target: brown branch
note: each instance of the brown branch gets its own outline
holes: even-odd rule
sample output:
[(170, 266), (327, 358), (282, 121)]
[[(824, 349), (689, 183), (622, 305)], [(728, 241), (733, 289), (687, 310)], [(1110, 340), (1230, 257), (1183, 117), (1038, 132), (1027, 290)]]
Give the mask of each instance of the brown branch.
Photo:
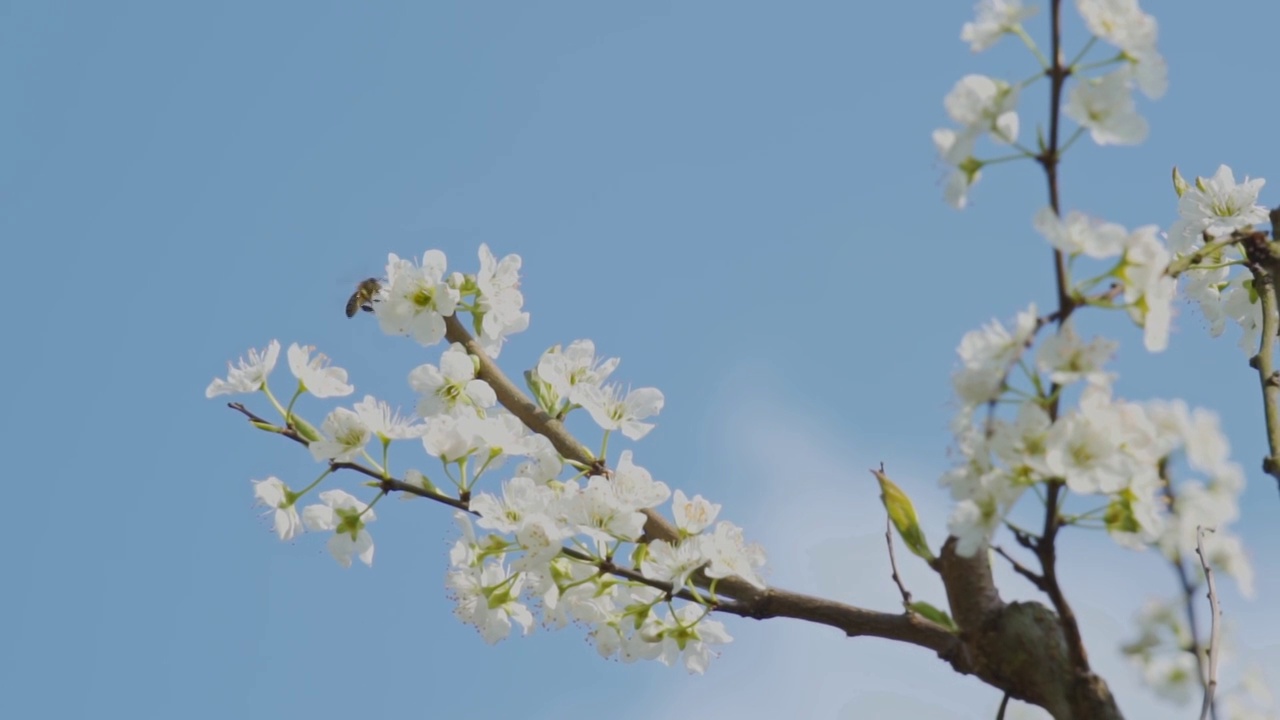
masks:
[[(740, 578), (722, 578), (717, 584), (718, 591), (727, 597), (718, 597), (711, 603), (717, 611), (753, 619), (790, 618), (835, 627), (851, 637), (868, 636), (904, 642), (932, 650), (959, 672), (971, 673), (958, 639), (950, 630), (914, 613), (891, 614), (873, 611), (777, 588), (758, 589)], [(608, 470), (556, 420), (543, 412), (512, 383), (483, 351), (454, 316), (447, 319), (450, 341), (462, 343), (479, 362), (479, 376), (492, 386), (501, 403), (532, 430), (548, 437), (563, 456), (604, 473)], [(405, 492), (474, 514), (466, 500), (451, 497), (393, 478), (356, 463), (330, 463), (334, 469), (348, 469), (375, 479), (383, 492)], [(676, 590), (671, 584), (647, 578), (634, 570), (596, 559), (566, 547), (563, 554), (578, 560), (593, 562), (605, 572), (654, 587), (673, 596), (707, 605), (708, 597), (695, 595), (687, 589)], [(646, 510), (646, 534), (655, 539), (677, 540), (678, 536), (675, 526), (652, 510)], [(251, 422), (272, 425), (240, 403), (228, 403), (229, 407), (246, 416)], [(291, 429), (285, 428), (279, 433), (305, 446), (307, 441)], [(698, 585), (710, 584), (703, 576)]]
[[(516, 385), (487, 354), (456, 315), (445, 318), (447, 340), (461, 344), (478, 362), (477, 377), (487, 382), (494, 391), (499, 402), (533, 432), (546, 436), (565, 459), (590, 468), (597, 474), (608, 474), (604, 459), (596, 457), (565, 428), (563, 422), (545, 412)], [(674, 543), (681, 539), (675, 525), (653, 509), (643, 509), (645, 517), (644, 534), (646, 540), (663, 540)], [(740, 600), (750, 599), (761, 593), (759, 589), (739, 578), (729, 577), (721, 580), (717, 586), (725, 593)]]
[(742, 612), (729, 610), (746, 618), (765, 619), (778, 617), (802, 620), (841, 629), (848, 637), (869, 636), (905, 642), (932, 650), (959, 672), (969, 674), (975, 671), (964, 654), (958, 638), (949, 630), (916, 613), (891, 614), (872, 611), (833, 601), (775, 588), (769, 588), (751, 600), (740, 605)]
[[(477, 377), (486, 381), (494, 391), (499, 403), (519, 419), (528, 428), (547, 437), (564, 458), (586, 466), (596, 465), (597, 458), (567, 430), (562, 422), (544, 411), (501, 371), (495, 362), (484, 351), (456, 314), (445, 318), (447, 340), (452, 343), (460, 343), (478, 362)], [(679, 536), (673, 530), (671, 534), (671, 539)]]
[(1065, 486), (1059, 481), (1050, 481), (1046, 501), (1044, 529), (1036, 549), (1040, 564), (1044, 587), (1044, 591), (1049, 597), (1060, 620), (1074, 667), (1081, 673), (1089, 673), (1089, 665), (1087, 655), (1074, 613), (1058, 581), (1056, 570), (1056, 535), (1061, 526), (1058, 510), (1059, 497)]
[(1211, 617), (1210, 644), (1207, 650), (1209, 665), (1207, 678), (1203, 678), (1205, 682), (1205, 690), (1201, 713), (1201, 720), (1208, 720), (1214, 709), (1214, 696), (1217, 685), (1217, 673), (1220, 650), (1220, 622), (1221, 610), (1212, 571), (1203, 549), (1203, 532), (1215, 532), (1212, 528), (1207, 529), (1197, 525), (1196, 551), (1206, 578), (1208, 600), (1210, 605)]
[(959, 628), (966, 656), (978, 677), (1015, 698), (1045, 708), (1056, 720), (1118, 720), (1122, 717), (1105, 683), (1095, 677), (1079, 678), (1072, 663), (1061, 623), (1052, 611), (1037, 602), (1004, 603), (995, 586), (985, 551), (966, 558), (955, 553), (956, 540), (953, 536), (944, 545), (937, 564), (946, 590), (953, 617)]
[(959, 641), (951, 631), (915, 613), (892, 614), (872, 611), (838, 602), (776, 588), (765, 589), (749, 600), (735, 600), (696, 595), (688, 589), (677, 589), (670, 583), (646, 578), (638, 571), (595, 558), (578, 550), (566, 548), (561, 553), (576, 560), (593, 564), (602, 571), (661, 590), (670, 596), (709, 606), (716, 611), (752, 619), (788, 618), (806, 621), (839, 629), (850, 637), (869, 636), (910, 643), (933, 651), (952, 664), (953, 668), (964, 673), (972, 672), (960, 652)]

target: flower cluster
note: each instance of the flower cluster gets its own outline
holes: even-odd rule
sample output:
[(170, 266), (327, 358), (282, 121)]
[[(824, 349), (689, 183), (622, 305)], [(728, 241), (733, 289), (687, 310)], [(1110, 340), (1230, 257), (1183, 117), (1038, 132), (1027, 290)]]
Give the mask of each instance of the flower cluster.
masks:
[(1052, 246), (1071, 261), (1083, 256), (1096, 260), (1117, 259), (1108, 271), (1070, 289), (1074, 297), (1088, 298), (1098, 285), (1107, 282), (1119, 289), (1123, 305), (1135, 323), (1144, 328), (1144, 344), (1149, 351), (1158, 352), (1166, 349), (1173, 316), (1173, 302), (1176, 292), (1176, 281), (1166, 273), (1172, 256), (1160, 239), (1157, 225), (1147, 225), (1130, 232), (1120, 225), (1095, 219), (1074, 210), (1061, 219), (1051, 208), (1044, 208), (1035, 216), (1033, 224)]
[(1171, 602), (1151, 599), (1147, 602), (1137, 615), (1138, 637), (1122, 646), (1122, 650), (1142, 672), (1144, 681), (1159, 696), (1178, 704), (1185, 704), (1192, 699), (1191, 694), (1200, 684), (1200, 672), (1196, 656), (1187, 650), (1195, 641), (1185, 623), (1182, 609)]
[[(499, 403), (494, 387), (480, 376), (481, 359), (460, 342), (450, 343), (436, 364), (423, 364), (408, 372), (408, 386), (417, 396), (414, 415), (402, 416), (383, 401), (368, 395), (351, 407), (334, 407), (316, 429), (293, 409), (302, 394), (329, 399), (354, 393), (346, 373), (312, 348), (293, 344), (286, 354), (298, 387), (286, 405), (278, 401), (267, 384), (281, 350), (274, 339), (264, 351), (254, 350), (206, 388), (206, 396), (263, 392), (284, 419), (279, 426), (250, 414), (256, 426), (300, 440), (325, 468), (315, 481), (296, 492), (275, 476), (254, 483), (254, 495), (273, 517), (274, 532), (287, 542), (305, 531), (329, 532), (328, 549), (344, 568), (357, 559), (371, 566), (375, 547), (367, 526), (375, 519), (373, 507), (390, 491), (433, 498), (454, 506), (461, 535), (452, 549), (446, 583), (456, 599), (456, 614), (492, 643), (506, 637), (514, 625), (529, 633), (537, 607), (549, 625), (583, 622), (601, 655), (630, 661), (647, 657), (702, 673), (713, 654), (712, 647), (732, 640), (722, 624), (707, 616), (715, 608), (717, 584), (728, 577), (763, 589), (761, 548), (747, 543), (739, 526), (717, 518), (721, 506), (670, 489), (634, 462), (632, 450), (622, 451), (612, 471), (601, 462), (566, 461), (546, 436), (533, 432)], [(507, 336), (528, 326), (518, 289), (520, 258), (512, 254), (499, 261), (482, 245), (478, 275), (448, 274), (444, 253), (429, 250), (418, 264), (392, 255), (371, 306), (385, 332), (432, 345), (448, 333), (448, 318), (460, 309), (471, 311), (480, 352), (493, 357)], [(632, 441), (648, 435), (665, 399), (656, 388), (627, 389), (607, 381), (620, 361), (598, 358), (591, 340), (551, 347), (525, 376), (538, 405), (557, 420), (582, 408), (608, 436), (616, 430)], [(434, 478), (419, 469), (408, 469), (400, 481), (389, 474), (389, 447), (395, 440), (420, 443), (425, 455), (439, 460), (443, 471)], [(381, 493), (366, 504), (342, 489), (316, 490), (333, 472), (350, 468), (362, 472)], [(646, 516), (670, 500), (678, 537), (671, 542), (645, 537)], [(478, 489), (482, 476), (499, 471), (509, 457), (520, 460), (494, 493)], [(300, 501), (315, 491), (319, 501), (299, 510)], [(380, 460), (369, 453), (374, 439), (381, 448)]]
[(1168, 230), (1169, 243), (1178, 257), (1194, 254), (1200, 259), (1184, 273), (1186, 294), (1198, 303), (1215, 337), (1224, 331), (1226, 318), (1234, 320), (1242, 329), (1240, 348), (1251, 355), (1259, 349), (1262, 312), (1250, 275), (1232, 271), (1243, 264), (1243, 252), (1233, 238), (1233, 233), (1251, 230), (1253, 225), (1268, 221), (1268, 211), (1256, 201), (1266, 180), (1248, 178), (1238, 184), (1231, 169), (1222, 164), (1211, 178), (1197, 177), (1194, 185), (1188, 186), (1179, 175), (1175, 175), (1175, 189), (1179, 192), (1178, 219)]
[[(1141, 674), (1144, 682), (1161, 698), (1178, 705), (1199, 704), (1203, 686), (1202, 671), (1193, 650), (1197, 642), (1187, 624), (1185, 609), (1175, 602), (1150, 599), (1136, 615), (1137, 637), (1121, 646), (1122, 651)], [(1219, 687), (1216, 699), (1223, 716), (1238, 720), (1256, 719), (1265, 720), (1276, 717), (1274, 701), (1257, 667), (1246, 671), (1237, 685)], [(1217, 648), (1220, 664), (1231, 664), (1234, 660), (1231, 645)]]
[[(1077, 8), (1091, 34), (1118, 49), (1120, 53), (1100, 65), (1119, 65), (1107, 75), (1086, 77), (1078, 59), (1069, 70), (1071, 85), (1062, 112), (1078, 125), (1076, 132), (1063, 146), (1068, 146), (1084, 131), (1099, 145), (1141, 143), (1149, 128), (1137, 111), (1132, 93), (1135, 88), (1150, 98), (1162, 97), (1167, 85), (1167, 66), (1156, 48), (1157, 22), (1139, 8), (1137, 0), (1077, 0)], [(943, 162), (952, 169), (945, 184), (945, 199), (959, 209), (967, 205), (969, 189), (980, 179), (981, 169), (994, 160), (982, 160), (974, 156), (977, 142), (988, 133), (995, 144), (1015, 146), (1021, 157), (1037, 157), (1037, 152), (1018, 145), (1019, 118), (1017, 105), (1021, 89), (1045, 76), (1050, 64), (1022, 27), (1022, 22), (1035, 14), (1035, 8), (1023, 7), (1021, 0), (983, 0), (976, 7), (976, 20), (965, 24), (960, 35), (975, 53), (986, 50), (1007, 33), (1021, 38), (1039, 58), (1043, 71), (1025, 81), (1016, 83), (980, 75), (966, 75), (943, 100), (949, 117), (960, 127), (936, 129), (932, 139)]]
[[(1014, 505), (1031, 489), (1042, 503), (1052, 496), (1060, 505), (1050, 509), (1064, 525), (1105, 529), (1121, 546), (1157, 549), (1181, 575), (1188, 604), (1199, 583), (1195, 551), (1200, 538), (1208, 564), (1235, 579), (1244, 596), (1252, 595), (1253, 575), (1239, 537), (1228, 529), (1238, 518), (1245, 473), (1232, 460), (1216, 414), (1175, 401), (1132, 402), (1113, 395), (1115, 375), (1105, 370), (1118, 344), (1101, 338), (1085, 343), (1077, 336), (1074, 311), (1083, 306), (1125, 310), (1142, 329), (1145, 349), (1157, 353), (1168, 346), (1179, 280), (1201, 308), (1216, 337), (1229, 317), (1244, 329), (1240, 346), (1251, 355), (1260, 348), (1262, 311), (1251, 273), (1231, 273), (1247, 263), (1241, 240), (1269, 217), (1257, 200), (1264, 180), (1238, 182), (1224, 165), (1212, 177), (1189, 184), (1174, 170), (1179, 218), (1165, 234), (1154, 224), (1132, 230), (1076, 211), (1061, 213), (1057, 205), (1037, 212), (1032, 224), (1057, 252), (1062, 303), (1054, 315), (1038, 317), (1034, 304), (1009, 324), (993, 322), (964, 336), (958, 348), (960, 364), (952, 378), (960, 409), (953, 424), (957, 462), (942, 478), (956, 502), (948, 525), (960, 553), (968, 555), (985, 548), (1002, 525), (1010, 526), (1025, 544), (1032, 536), (1008, 520)], [(1077, 0), (1076, 7), (1093, 40), (1066, 66), (1043, 55), (1021, 25), (1035, 13), (1017, 0), (983, 0), (960, 36), (976, 52), (987, 49), (1006, 34), (1020, 37), (1040, 62), (1042, 71), (1020, 83), (969, 75), (944, 100), (948, 116), (961, 127), (935, 131), (933, 138), (944, 162), (953, 169), (944, 194), (951, 205), (963, 207), (984, 166), (1002, 160), (1035, 159), (1051, 173), (1063, 154), (1085, 133), (1098, 145), (1135, 144), (1146, 138), (1147, 122), (1137, 113), (1134, 91), (1156, 100), (1167, 90), (1167, 67), (1157, 48), (1157, 22), (1133, 0)], [(1183, 703), (1203, 681), (1196, 657), (1185, 650), (1199, 641), (1183, 623), (1189, 608), (1154, 602), (1140, 617), (1141, 638), (1126, 649), (1157, 693)], [(1062, 114), (1077, 124), (1070, 136), (1038, 132), (1036, 149), (1025, 148), (1017, 141), (1019, 91), (1043, 77), (1063, 84)], [(984, 161), (973, 156), (977, 140), (988, 133), (997, 145), (1012, 146), (1019, 154)], [(1112, 58), (1082, 63), (1099, 39), (1119, 51)], [(1083, 261), (1103, 266), (1080, 282), (1073, 273)], [(1033, 350), (1039, 330), (1052, 325), (1057, 330)], [(1088, 76), (1090, 69), (1109, 66), (1107, 74)]]
[[(710, 605), (691, 579), (698, 571), (713, 579), (734, 576), (759, 587), (765, 586), (758, 572), (765, 559), (759, 548), (744, 542), (741, 529), (723, 520), (709, 528), (719, 509), (699, 496), (691, 500), (676, 490), (673, 506), (681, 537), (676, 544), (661, 541), (641, 542), (646, 519), (643, 510), (660, 506), (672, 496), (669, 488), (633, 462), (631, 451), (624, 451), (611, 477), (592, 475), (583, 484), (575, 480), (542, 482), (520, 474), (503, 484), (501, 495), (480, 492), (470, 504), (479, 517), (474, 524), (466, 513), (455, 514), (463, 533), (450, 554), (452, 567), (447, 583), (457, 599), (457, 615), (477, 627), (485, 641), (494, 642), (506, 636), (514, 623), (528, 633), (534, 620), (526, 602), (539, 604), (545, 623), (560, 627), (571, 621), (590, 626), (589, 636), (603, 657), (620, 656), (625, 662), (647, 657), (670, 664), (682, 655), (688, 670), (702, 673), (710, 656), (709, 646), (730, 641), (721, 623), (706, 617)], [(605, 572), (628, 544), (632, 546), (627, 580)], [(675, 596), (683, 590), (690, 600), (676, 603)], [(567, 543), (575, 552), (561, 552)], [(479, 536), (475, 527), (491, 532)]]
[[(1121, 544), (1131, 547), (1157, 546), (1173, 560), (1193, 552), (1197, 525), (1219, 529), (1206, 543), (1213, 564), (1237, 579), (1245, 593), (1251, 592), (1252, 572), (1238, 539), (1225, 529), (1238, 515), (1237, 498), (1244, 485), (1243, 470), (1229, 459), (1229, 447), (1214, 414), (1204, 409), (1189, 410), (1183, 402), (1132, 402), (1112, 397), (1114, 375), (1103, 370), (1117, 346), (1100, 338), (1086, 343), (1078, 337), (1070, 320), (1055, 335), (1040, 344), (1032, 364), (1024, 360), (1038, 326), (1034, 305), (1018, 315), (1011, 328), (996, 320), (965, 335), (958, 350), (962, 365), (952, 377), (961, 409), (954, 424), (959, 462), (941, 478), (956, 502), (948, 528), (958, 540), (958, 552), (969, 556), (985, 546), (1027, 488), (1059, 481), (1077, 496), (1098, 496), (1104, 503), (1079, 517), (1081, 524), (1099, 521)], [(1081, 387), (1079, 406), (1052, 419), (1047, 409), (1052, 400), (1074, 385)], [(1168, 472), (1175, 452), (1184, 455), (1189, 468), (1206, 479), (1179, 482), (1176, 491)], [(980, 406), (1006, 400), (1017, 403), (1014, 420), (978, 416)], [(1009, 378), (1016, 369), (1022, 372), (1031, 389), (1014, 389)]]
[(459, 308), (471, 311), (481, 346), (490, 357), (497, 357), (507, 336), (527, 329), (530, 315), (522, 310), (523, 296), (519, 290), (520, 256), (511, 254), (498, 261), (486, 244), (480, 247), (480, 270), (476, 275), (466, 276), (456, 272), (448, 274), (445, 254), (438, 250), (428, 250), (419, 264), (389, 253), (385, 279), (380, 284), (380, 291), (372, 307), (384, 332), (393, 335), (408, 335), (423, 345), (430, 346), (440, 341), (445, 333), (445, 318), (451, 316)]

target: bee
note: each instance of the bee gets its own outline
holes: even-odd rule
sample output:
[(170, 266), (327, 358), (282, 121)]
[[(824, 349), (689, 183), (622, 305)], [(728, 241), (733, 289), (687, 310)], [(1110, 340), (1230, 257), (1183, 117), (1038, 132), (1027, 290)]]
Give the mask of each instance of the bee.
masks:
[(345, 307), (346, 314), (348, 318), (354, 317), (359, 309), (368, 312), (374, 311), (372, 305), (381, 289), (381, 282), (375, 278), (367, 278), (358, 284), (355, 291), (348, 300)]

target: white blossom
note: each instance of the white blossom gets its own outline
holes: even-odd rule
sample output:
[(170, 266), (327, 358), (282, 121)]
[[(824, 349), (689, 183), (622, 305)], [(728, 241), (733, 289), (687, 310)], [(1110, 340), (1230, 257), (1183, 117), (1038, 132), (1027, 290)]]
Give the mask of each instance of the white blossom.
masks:
[(248, 360), (240, 358), (234, 368), (229, 361), (227, 379), (214, 379), (205, 390), (205, 397), (210, 398), (225, 394), (239, 394), (255, 392), (263, 388), (277, 361), (280, 348), (279, 341), (272, 339), (264, 351), (251, 348), (248, 352)]

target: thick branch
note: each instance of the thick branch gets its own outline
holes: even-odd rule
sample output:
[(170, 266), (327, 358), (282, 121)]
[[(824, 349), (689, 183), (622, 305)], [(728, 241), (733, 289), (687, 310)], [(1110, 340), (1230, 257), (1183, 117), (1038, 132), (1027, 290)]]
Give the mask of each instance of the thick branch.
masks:
[(762, 619), (781, 617), (803, 620), (836, 628), (851, 637), (868, 636), (900, 641), (931, 649), (962, 673), (972, 673), (973, 669), (964, 656), (958, 638), (950, 631), (916, 613), (893, 614), (876, 612), (837, 602), (775, 588), (769, 588), (750, 601), (727, 611), (747, 617)]
[[(1274, 354), (1277, 333), (1280, 328), (1280, 304), (1277, 300), (1277, 277), (1280, 273), (1280, 255), (1275, 242), (1268, 243), (1264, 234), (1259, 232), (1244, 239), (1242, 243), (1262, 312), (1262, 322), (1259, 352), (1249, 361), (1258, 374), (1264, 406), (1264, 417), (1270, 454), (1263, 461), (1263, 470), (1277, 480), (1280, 488), (1280, 375), (1276, 370)], [(1280, 207), (1270, 212), (1273, 241), (1280, 230)]]
[(1091, 674), (1080, 676), (1074, 668), (1061, 622), (1050, 609), (1036, 602), (1003, 603), (995, 586), (985, 551), (966, 558), (955, 553), (956, 540), (952, 538), (944, 544), (937, 566), (946, 588), (953, 616), (961, 630), (961, 638), (976, 675), (1015, 698), (1043, 707), (1059, 720), (1118, 720), (1122, 717), (1105, 683)]

